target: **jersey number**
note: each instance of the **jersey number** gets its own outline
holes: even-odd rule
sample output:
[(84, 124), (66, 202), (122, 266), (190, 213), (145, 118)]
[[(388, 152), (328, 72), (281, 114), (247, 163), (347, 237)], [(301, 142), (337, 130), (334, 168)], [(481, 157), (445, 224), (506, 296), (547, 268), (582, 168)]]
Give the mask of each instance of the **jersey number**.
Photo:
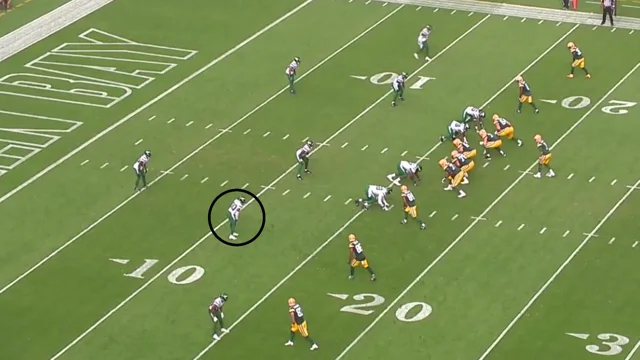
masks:
[[(424, 302), (410, 302), (399, 307), (395, 314), (397, 319), (404, 322), (416, 322), (427, 318), (432, 312), (432, 307)], [(377, 294), (355, 294), (352, 299), (359, 301), (363, 301), (367, 298), (372, 298), (372, 300), (366, 303), (349, 305), (342, 307), (339, 311), (352, 313), (360, 315), (371, 315), (375, 310), (361, 310), (363, 309), (370, 308), (382, 305), (385, 301), (385, 298)]]

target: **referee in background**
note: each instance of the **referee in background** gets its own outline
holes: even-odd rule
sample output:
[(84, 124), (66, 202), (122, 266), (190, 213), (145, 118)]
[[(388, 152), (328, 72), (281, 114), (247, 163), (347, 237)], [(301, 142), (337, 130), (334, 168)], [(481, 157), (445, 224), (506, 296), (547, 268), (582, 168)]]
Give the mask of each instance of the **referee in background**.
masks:
[(614, 0), (601, 0), (602, 4), (603, 13), (602, 14), (602, 20), (601, 25), (605, 25), (607, 15), (609, 16), (610, 24), (612, 27), (614, 25), (613, 18), (613, 10)]

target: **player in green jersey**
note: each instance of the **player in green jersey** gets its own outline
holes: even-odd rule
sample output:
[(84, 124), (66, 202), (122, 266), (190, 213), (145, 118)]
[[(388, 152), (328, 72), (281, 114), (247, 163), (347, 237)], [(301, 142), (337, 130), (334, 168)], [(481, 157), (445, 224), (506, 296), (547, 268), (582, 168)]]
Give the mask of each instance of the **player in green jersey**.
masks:
[(222, 334), (228, 333), (228, 330), (224, 328), (223, 321), (224, 315), (222, 311), (224, 305), (228, 299), (228, 295), (225, 293), (223, 293), (218, 297), (210, 304), (209, 309), (209, 314), (214, 324), (214, 330), (213, 339), (217, 341), (221, 339)]
[(305, 145), (296, 151), (296, 160), (298, 164), (297, 171), (297, 175), (298, 180), (302, 180), (302, 172), (309, 174), (311, 173), (308, 168), (309, 162), (309, 158), (308, 158), (311, 153), (314, 146), (314, 142), (310, 140), (305, 143)]
[(401, 188), (401, 194), (403, 202), (404, 208), (404, 219), (402, 220), (402, 224), (407, 224), (410, 215), (416, 222), (420, 224), (420, 229), (426, 229), (426, 224), (418, 218), (418, 212), (417, 208), (416, 199), (412, 192), (408, 190), (407, 186), (403, 185)]

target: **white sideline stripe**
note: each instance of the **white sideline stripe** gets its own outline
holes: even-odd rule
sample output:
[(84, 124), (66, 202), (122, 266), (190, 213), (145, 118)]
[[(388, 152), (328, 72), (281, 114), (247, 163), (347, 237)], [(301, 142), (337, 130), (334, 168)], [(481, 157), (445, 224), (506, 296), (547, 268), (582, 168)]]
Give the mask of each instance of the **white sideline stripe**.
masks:
[(0, 198), (0, 204), (17, 193), (67, 160), (115, 129), (151, 106), (202, 73), (229, 56), (272, 28), (285, 20), (315, 0), (306, 0), (305, 2), (260, 30), (242, 42), (176, 84), (151, 100), (120, 120), (102, 131), (84, 143), (67, 154), (21, 184)]
[(48, 37), (94, 12), (113, 1), (114, 0), (72, 0), (67, 3), (7, 34), (0, 38), (0, 62), (5, 60), (32, 45)]
[[(523, 173), (517, 179), (478, 216), (474, 220), (433, 262), (409, 284), (409, 286), (398, 295), (391, 304), (380, 313), (367, 328), (358, 335), (335, 360), (339, 360), (365, 336), (389, 310), (395, 306), (435, 265), (479, 222), (486, 217), (486, 215), (495, 205), (501, 199), (527, 174)], [(580, 26), (576, 24), (524, 69), (520, 73), (524, 73), (531, 68), (556, 47), (561, 42), (575, 30)], [(559, 139), (557, 143), (550, 147), (551, 149), (563, 139), (569, 133), (605, 99), (603, 98), (573, 126)], [(502, 89), (494, 95), (481, 107), (485, 107), (502, 93), (508, 86), (512, 86), (514, 80), (510, 80)], [(529, 167), (529, 171), (537, 162)]]
[[(157, 274), (146, 282), (139, 288), (90, 327), (84, 332), (56, 354), (49, 360), (56, 360), (72, 347), (80, 341), (107, 319), (130, 301), (164, 273), (192, 251), (213, 234), (208, 232), (206, 234)], [(330, 55), (304, 75), (308, 74), (313, 70), (317, 68), (358, 40), (404, 7), (404, 4), (395, 9), (343, 46)], [(324, 146), (321, 144), (327, 144), (360, 118), (374, 106), (371, 106), (323, 142), (315, 149), (310, 154), (314, 153)], [(282, 174), (257, 194), (257, 198), (262, 195), (296, 168), (295, 164)], [(186, 157), (168, 171), (170, 171), (185, 161), (213, 141), (214, 137), (206, 143)], [(266, 101), (236, 123), (238, 123), (245, 118), (281, 93), (287, 90), (288, 86)], [(230, 331), (238, 322), (256, 308), (264, 299), (258, 303), (242, 317), (229, 327)], [(114, 212), (135, 196), (135, 194), (110, 212)], [(213, 229), (216, 231), (227, 223), (226, 219)], [(254, 202), (254, 197), (247, 202), (246, 206)], [(62, 249), (60, 248), (50, 255), (49, 258)], [(483, 19), (471, 29), (473, 29), (485, 20)], [(387, 94), (376, 102), (378, 103), (388, 95)], [(351, 221), (356, 219), (360, 213), (353, 217)], [(280, 285), (278, 285), (271, 291), (276, 291)], [(294, 270), (289, 277), (293, 275), (298, 270)], [(111, 214), (106, 214), (100, 221)], [(322, 249), (320, 248), (312, 255), (314, 255)], [(310, 256), (307, 261), (310, 261), (312, 257)], [(36, 268), (32, 268), (29, 272), (33, 271)], [(349, 222), (343, 226), (348, 226)], [(68, 242), (63, 247), (67, 247)], [(89, 229), (82, 232), (86, 233)], [(47, 260), (45, 258), (41, 263)], [(298, 266), (302, 267), (303, 263)], [(26, 276), (26, 272), (22, 277)], [(281, 282), (284, 283), (286, 279)]]
[[(278, 24), (294, 14), (314, 0), (308, 0), (273, 22), (222, 55), (178, 83), (135, 111), (69, 153), (37, 174), (13, 190), (0, 198), (1, 203), (63, 162), (120, 125), (186, 83), (244, 46)], [(58, 248), (10, 283), (0, 289), (0, 295), (61, 251), (81, 237), (114, 213), (140, 194), (140, 192), (136, 192), (82, 231), (70, 240)], [(172, 172), (183, 163), (198, 153), (207, 146), (226, 132), (220, 132), (215, 136), (166, 171)], [(240, 123), (260, 108), (277, 96), (277, 94), (228, 127), (228, 129), (232, 128)], [(159, 176), (149, 183), (149, 187), (168, 174), (162, 172)], [(302, 75), (299, 79), (304, 78), (309, 72)]]
[[(309, 261), (332, 240), (335, 236), (325, 242), (303, 261), (303, 263), (294, 269), (282, 280), (249, 309), (228, 328), (229, 331), (237, 325), (250, 314), (270, 296), (276, 291), (305, 264)], [(426, 63), (421, 66), (408, 77), (412, 77), (445, 52), (474, 30), (491, 16), (488, 15), (484, 17), (432, 58), (430, 62)], [(393, 92), (389, 91), (367, 108), (323, 143), (328, 143), (345, 129), (367, 113), (384, 100)], [(208, 352), (218, 341), (214, 340), (192, 360), (198, 360)], [(338, 233), (355, 220), (355, 218), (362, 213), (358, 213), (345, 224)], [(425, 158), (440, 145), (439, 141), (435, 146), (430, 149), (422, 158)], [(293, 165), (282, 177), (297, 167)], [(225, 225), (226, 220), (218, 226)], [(318, 146), (312, 153), (320, 149)], [(389, 187), (394, 186), (392, 183)], [(169, 270), (168, 266), (165, 270)], [(178, 258), (176, 262), (180, 260)]]
[[(631, 194), (635, 191), (635, 188), (630, 188), (623, 196), (596, 226), (570, 255), (560, 266), (548, 280), (535, 294), (516, 316), (500, 334), (496, 340), (492, 343), (479, 359), (480, 360), (484, 360), (506, 335), (510, 330), (529, 309), (533, 304), (551, 284), (557, 277), (584, 247), (594, 235), (605, 223)], [(635, 186), (640, 185), (640, 179), (635, 184)]]
[[(531, 299), (502, 332), (494, 342), (489, 347), (478, 360), (484, 360), (504, 337), (507, 333), (532, 305), (537, 299), (556, 278), (573, 259), (595, 234), (600, 228), (613, 214), (624, 201), (637, 189), (634, 188), (640, 185), (640, 179), (624, 195), (596, 226), (586, 237), (583, 241), (549, 279)], [(635, 72), (640, 66), (639, 61), (620, 81), (595, 104), (591, 108), (587, 113), (562, 136), (558, 140), (551, 148), (552, 149), (559, 143), (583, 121), (593, 111), (599, 107), (601, 103), (605, 100)], [(511, 187), (517, 183), (525, 174), (522, 174)], [(534, 164), (528, 169), (531, 169), (536, 165)]]
[[(209, 237), (212, 233), (208, 232), (203, 237), (164, 268), (104, 316), (52, 358), (49, 360), (55, 360), (73, 346), (80, 341), (109, 317), (125, 305), (158, 278), (186, 256)], [(310, 153), (310, 155), (320, 150), (323, 143), (327, 144), (349, 127), (386, 98), (393, 91), (388, 91), (374, 103), (337, 131)], [(429, 62), (421, 66), (409, 76), (413, 76), (454, 45), (480, 25), (491, 16), (487, 15), (441, 51)], [(232, 330), (238, 323), (252, 312), (286, 281), (286, 279), (275, 286), (271, 291), (255, 304), (227, 329)], [(405, 6), (401, 5), (357, 37), (361, 37)], [(267, 187), (272, 187), (297, 167), (297, 165), (293, 165), (271, 183)], [(201, 352), (195, 359), (198, 359), (210, 349), (216, 342), (214, 341)], [(294, 275), (301, 266), (293, 270), (288, 276), (287, 279)], [(217, 230), (226, 224), (226, 219), (213, 230)], [(257, 198), (269, 189), (265, 188), (257, 194)], [(247, 206), (255, 200), (253, 198), (248, 201)], [(314, 255), (321, 250), (319, 249), (311, 255)], [(351, 219), (355, 220), (356, 216)]]

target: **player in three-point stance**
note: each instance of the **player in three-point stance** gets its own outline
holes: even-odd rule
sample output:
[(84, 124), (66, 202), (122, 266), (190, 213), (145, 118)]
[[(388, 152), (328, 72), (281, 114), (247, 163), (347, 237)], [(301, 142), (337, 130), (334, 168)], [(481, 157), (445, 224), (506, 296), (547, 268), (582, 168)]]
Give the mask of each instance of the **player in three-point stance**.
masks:
[(406, 185), (401, 185), (401, 196), (403, 201), (403, 205), (404, 217), (401, 223), (407, 225), (409, 216), (416, 221), (420, 225), (420, 229), (424, 230), (426, 228), (426, 224), (418, 218), (418, 210), (415, 196), (408, 188)]
[(491, 155), (489, 150), (496, 150), (501, 156), (506, 156), (506, 153), (501, 149), (502, 141), (499, 136), (488, 132), (484, 130), (480, 130), (478, 134), (482, 140), (480, 143), (484, 148), (484, 152), (483, 152), (485, 159), (491, 160)]
[(459, 139), (466, 142), (466, 132), (469, 128), (468, 124), (454, 120), (450, 124), (447, 129), (447, 135), (440, 136), (440, 141), (443, 142), (446, 140), (453, 141)]
[(520, 148), (524, 144), (520, 139), (515, 137), (514, 133), (515, 131), (514, 126), (510, 122), (496, 114), (494, 114), (492, 118), (494, 124), (496, 128), (495, 134), (500, 137), (506, 137), (507, 139), (515, 141)]
[(398, 186), (402, 185), (399, 181), (406, 177), (408, 177), (416, 186), (421, 177), (418, 175), (422, 170), (422, 168), (419, 164), (407, 161), (401, 160), (397, 167), (397, 172), (387, 175), (387, 179), (394, 184)]
[(314, 350), (318, 349), (318, 345), (310, 338), (307, 325), (303, 311), (301, 307), (294, 298), (290, 298), (288, 301), (290, 320), (291, 318), (290, 338), (285, 344), (285, 346), (293, 346), (294, 342), (295, 334), (298, 333), (304, 338), (311, 344), (310, 350)]
[(377, 202), (384, 211), (390, 211), (390, 206), (386, 200), (386, 196), (392, 193), (392, 188), (388, 188), (383, 186), (375, 185), (370, 185), (366, 187), (365, 198), (360, 198), (355, 201), (356, 206), (362, 206), (363, 210), (367, 210), (373, 203)]
[[(136, 180), (134, 188), (134, 192), (143, 190), (147, 187), (146, 176), (147, 170), (148, 172), (147, 165), (149, 161), (151, 156), (151, 152), (147, 150), (140, 156), (138, 160), (134, 163), (133, 168), (136, 175)], [(143, 184), (142, 188), (139, 187), (141, 180)]]
[(454, 164), (447, 161), (447, 159), (441, 159), (439, 162), (439, 166), (444, 170), (445, 176), (442, 180), (443, 183), (448, 181), (449, 185), (443, 189), (446, 191), (451, 191), (457, 188), (458, 192), (458, 198), (463, 198), (467, 195), (463, 190), (458, 188), (460, 185), (464, 185), (469, 183), (466, 173)]
[(464, 109), (463, 113), (462, 118), (463, 123), (467, 125), (467, 129), (471, 126), (468, 124), (473, 124), (477, 132), (478, 131), (485, 128), (484, 127), (483, 121), (486, 115), (485, 111), (479, 108), (471, 106), (469, 106)]
[(554, 177), (555, 173), (554, 172), (549, 165), (551, 160), (551, 153), (550, 149), (540, 135), (536, 134), (534, 137), (537, 146), (540, 153), (538, 160), (538, 170), (536, 174), (534, 174), (534, 178), (541, 178), (542, 167), (546, 167), (548, 171), (547, 170), (546, 177)]
[(455, 139), (453, 142), (453, 145), (459, 153), (463, 154), (466, 158), (470, 159), (474, 158), (477, 154), (477, 150), (473, 148), (466, 142), (459, 139)]
[(222, 335), (220, 333), (225, 334), (229, 332), (225, 327), (224, 329), (223, 321), (224, 315), (222, 311), (223, 307), (228, 299), (228, 295), (226, 293), (222, 293), (222, 294), (213, 300), (209, 307), (209, 314), (214, 324), (214, 330), (213, 339), (217, 341), (221, 339)]

